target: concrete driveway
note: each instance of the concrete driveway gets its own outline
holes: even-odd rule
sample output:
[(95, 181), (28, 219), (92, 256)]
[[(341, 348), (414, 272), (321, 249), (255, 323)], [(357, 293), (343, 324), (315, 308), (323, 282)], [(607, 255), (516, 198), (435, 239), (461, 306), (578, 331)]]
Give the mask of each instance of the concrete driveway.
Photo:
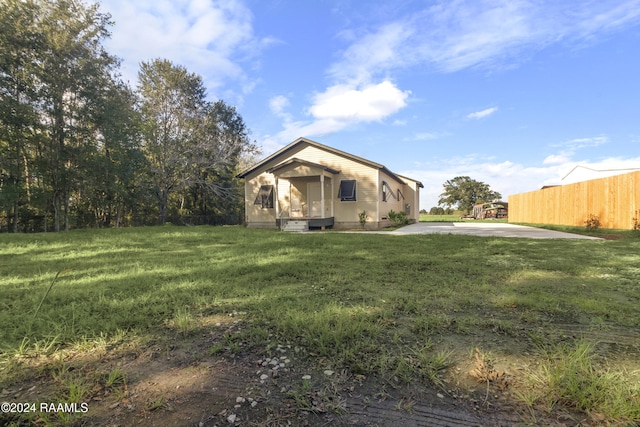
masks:
[(505, 223), (501, 223), (475, 222), (469, 221), (467, 222), (422, 222), (406, 226), (390, 232), (385, 232), (385, 234), (403, 235), (414, 234), (462, 234), (479, 236), (502, 237), (516, 237), (538, 239), (578, 239), (601, 240), (601, 239), (594, 237), (537, 228)]

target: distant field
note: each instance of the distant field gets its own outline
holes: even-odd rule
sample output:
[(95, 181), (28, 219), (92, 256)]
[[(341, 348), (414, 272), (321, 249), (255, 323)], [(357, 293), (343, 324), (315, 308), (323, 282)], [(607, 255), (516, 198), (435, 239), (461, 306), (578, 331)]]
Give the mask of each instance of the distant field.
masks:
[(420, 214), (420, 222), (463, 222), (467, 221), (482, 222), (508, 222), (507, 219), (494, 219), (480, 220), (466, 219), (462, 219), (460, 215), (436, 215)]
[[(17, 356), (46, 354), (54, 362), (56, 351), (73, 348), (80, 352), (100, 342), (124, 342), (162, 337), (175, 328), (188, 334), (192, 328), (205, 328), (208, 317), (240, 312), (250, 322), (242, 337), (245, 350), (266, 348), (269, 334), (304, 349), (312, 357), (335, 367), (387, 381), (440, 383), (457, 372), (466, 375), (467, 370), (455, 369), (469, 363), (476, 347), (496, 360), (525, 366), (513, 384), (509, 400), (532, 411), (553, 411), (560, 407), (600, 414), (610, 422), (640, 422), (640, 365), (637, 358), (640, 292), (640, 239), (605, 241), (511, 239), (445, 235), (391, 236), (372, 234), (311, 233), (297, 234), (232, 227), (166, 227), (105, 230), (81, 230), (58, 234), (0, 235), (0, 379), (0, 390), (28, 377), (32, 359)], [(569, 375), (560, 361), (584, 347), (590, 351), (580, 353), (596, 381), (608, 373), (620, 372), (613, 386), (593, 385), (597, 398), (589, 399), (559, 385), (535, 367), (544, 366), (547, 372)], [(624, 391), (623, 403), (609, 395), (608, 386)], [(613, 348), (606, 337), (627, 337)]]
[(420, 222), (459, 222), (463, 221), (459, 215), (436, 215), (420, 214)]

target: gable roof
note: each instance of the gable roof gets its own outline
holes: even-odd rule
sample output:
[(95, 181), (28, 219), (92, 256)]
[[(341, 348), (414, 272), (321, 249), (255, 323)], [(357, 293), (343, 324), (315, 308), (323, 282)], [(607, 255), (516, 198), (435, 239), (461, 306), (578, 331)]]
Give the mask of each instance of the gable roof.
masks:
[(415, 182), (420, 188), (424, 188), (424, 186), (421, 181), (419, 181), (409, 177), (397, 174), (397, 176), (398, 176), (404, 180), (407, 181)]
[(265, 171), (271, 173), (287, 166), (294, 164), (304, 165), (320, 169), (329, 172), (333, 174), (338, 174), (341, 172), (338, 170), (336, 170), (327, 166), (307, 161), (296, 158), (293, 158), (270, 168)]
[[(244, 178), (251, 173), (264, 167), (269, 162), (291, 151), (303, 143), (317, 148), (346, 158), (385, 172), (389, 176), (401, 183), (404, 183), (403, 179), (399, 176), (391, 171), (383, 165), (345, 152), (319, 143), (315, 141), (302, 137), (301, 137), (259, 162), (243, 171), (237, 175), (237, 178)], [(274, 170), (280, 166), (279, 164), (278, 166), (270, 168), (267, 172)], [(327, 167), (323, 165), (313, 164), (316, 166), (327, 168)], [(424, 187), (421, 182), (417, 181), (420, 187)]]

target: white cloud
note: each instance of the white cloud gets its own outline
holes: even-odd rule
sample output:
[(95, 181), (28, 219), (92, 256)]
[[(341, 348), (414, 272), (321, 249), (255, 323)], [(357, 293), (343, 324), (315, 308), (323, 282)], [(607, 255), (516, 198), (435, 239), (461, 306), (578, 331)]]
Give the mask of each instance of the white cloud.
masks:
[[(624, 2), (590, 1), (581, 3), (578, 8), (574, 2), (539, 1), (533, 0), (497, 0), (447, 1), (438, 2), (422, 11), (401, 17), (366, 32), (342, 52), (342, 59), (329, 69), (329, 74), (336, 80), (352, 80), (361, 81), (396, 69), (419, 65), (443, 72), (454, 72), (471, 67), (499, 67), (520, 62), (523, 55), (528, 58), (530, 53), (560, 41), (590, 40), (601, 34), (613, 31), (637, 23), (640, 19), (640, 0), (629, 0)], [(358, 33), (352, 30), (348, 34)]]
[(423, 141), (434, 140), (451, 135), (447, 132), (419, 132), (410, 137), (404, 138), (403, 141)]
[[(422, 70), (450, 73), (473, 67), (493, 69), (516, 65), (529, 58), (532, 53), (558, 42), (590, 39), (632, 24), (640, 19), (640, 0), (629, 0), (621, 4), (589, 0), (576, 8), (574, 3), (548, 0), (438, 0), (423, 9), (400, 17), (391, 16), (382, 24), (376, 26), (344, 29), (336, 36), (349, 44), (338, 54), (338, 60), (328, 67), (327, 74), (330, 80), (327, 89), (312, 98), (312, 105), (304, 110), (311, 115), (311, 120), (285, 121), (283, 131), (269, 137), (271, 141), (290, 141), (289, 135), (302, 136), (320, 135), (342, 130), (352, 124), (380, 120), (390, 116), (405, 106), (409, 91), (400, 89), (390, 81), (394, 71), (418, 66)], [(492, 107), (468, 115), (472, 119), (480, 119), (495, 113), (499, 109)]]
[(543, 164), (547, 165), (560, 164), (571, 162), (572, 158), (579, 149), (596, 147), (608, 143), (610, 139), (605, 135), (601, 135), (596, 137), (576, 138), (557, 144), (552, 144), (551, 147), (561, 148), (561, 150), (557, 153), (549, 155), (543, 160)]
[(571, 159), (571, 155), (574, 153), (559, 153), (561, 154), (550, 155), (546, 157), (543, 161), (543, 164), (546, 165), (561, 164), (569, 162)]
[[(378, 84), (370, 84), (356, 87), (345, 84), (332, 86), (325, 91), (317, 94), (313, 97), (313, 103), (307, 110), (311, 120), (292, 121), (290, 116), (286, 116), (283, 125), (284, 129), (274, 135), (266, 135), (264, 143), (265, 147), (273, 147), (290, 142), (301, 136), (308, 137), (317, 137), (340, 131), (353, 125), (364, 122), (380, 121), (394, 114), (406, 106), (406, 100), (410, 93), (409, 91), (402, 91), (389, 81), (384, 81)], [(270, 104), (272, 109), (281, 105), (282, 99), (275, 97)]]
[[(578, 16), (579, 23), (575, 31), (577, 36), (590, 38), (594, 33), (612, 31), (620, 27), (637, 22), (640, 15), (640, 3), (636, 0), (627, 0), (615, 5), (611, 8), (605, 7), (597, 2), (591, 2), (586, 8), (573, 8), (573, 12), (574, 16)], [(602, 2), (608, 7), (609, 2)]]
[(551, 145), (554, 147), (563, 147), (568, 150), (575, 151), (579, 149), (599, 146), (605, 144), (609, 142), (608, 136), (604, 135), (600, 135), (595, 137), (590, 137), (576, 138), (557, 144)]
[(272, 41), (268, 38), (260, 39), (253, 34), (252, 13), (240, 0), (101, 0), (101, 10), (111, 14), (115, 24), (112, 30), (112, 38), (106, 42), (107, 48), (123, 59), (121, 71), (125, 79), (135, 85), (140, 62), (162, 57), (184, 66), (190, 71), (202, 76), (206, 86), (213, 91), (220, 90), (229, 81), (237, 82), (242, 86), (241, 92), (250, 91), (254, 84), (244, 71), (244, 64)]
[(403, 59), (397, 55), (401, 48), (401, 44), (411, 37), (415, 30), (401, 22), (396, 22), (382, 26), (377, 32), (368, 34), (349, 46), (343, 53), (344, 60), (334, 64), (329, 70), (329, 74), (338, 81), (365, 82), (370, 80), (376, 69), (384, 69), (395, 68)]
[(336, 85), (328, 88), (325, 92), (318, 94), (314, 97), (314, 104), (309, 109), (309, 113), (317, 119), (333, 119), (347, 124), (361, 122), (378, 121), (393, 114), (406, 106), (406, 100), (410, 92), (402, 91), (389, 81), (384, 81), (378, 84), (370, 84), (359, 88), (348, 85)]
[(283, 114), (285, 108), (287, 108), (290, 104), (289, 99), (282, 95), (277, 96), (273, 97), (269, 100), (269, 105), (270, 109), (274, 114), (279, 115)]
[(493, 108), (488, 108), (480, 111), (471, 113), (466, 116), (467, 118), (474, 119), (479, 119), (487, 117), (495, 113), (499, 109), (496, 107), (491, 107)]

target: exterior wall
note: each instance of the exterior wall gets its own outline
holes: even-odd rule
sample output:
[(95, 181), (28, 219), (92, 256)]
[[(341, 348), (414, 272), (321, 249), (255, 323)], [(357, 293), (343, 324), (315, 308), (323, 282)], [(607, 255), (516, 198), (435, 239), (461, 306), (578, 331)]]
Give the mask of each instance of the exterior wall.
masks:
[(603, 228), (632, 229), (634, 217), (640, 219), (640, 171), (620, 175), (570, 184), (509, 196), (509, 222), (519, 222), (579, 226), (585, 226), (585, 222), (590, 214), (597, 215)]
[[(359, 220), (358, 213), (364, 210), (368, 212), (369, 219), (377, 228), (380, 216), (378, 214), (378, 187), (378, 169), (304, 143), (294, 149), (272, 160), (263, 166), (262, 170), (266, 170), (290, 159), (295, 158), (324, 165), (340, 171), (337, 175), (329, 174), (330, 178), (325, 178), (325, 210), (329, 210), (330, 216), (331, 189), (333, 189), (334, 217), (335, 219), (334, 228), (346, 228), (359, 227)], [(246, 220), (248, 225), (252, 227), (275, 227), (276, 209), (263, 209), (253, 204), (261, 185), (270, 184), (275, 186), (275, 178), (273, 174), (264, 172), (260, 173), (255, 172), (245, 176), (245, 194)], [(356, 202), (342, 202), (337, 197), (341, 180), (351, 180), (356, 179)], [(288, 184), (283, 184), (284, 179), (279, 179), (278, 197), (279, 209), (284, 210), (288, 213), (290, 205)], [(295, 178), (290, 178), (292, 189), (300, 194), (301, 201), (306, 201), (306, 190)], [(310, 169), (309, 173), (320, 173)]]
[[(306, 146), (299, 152), (291, 156), (314, 163), (318, 163), (340, 171), (338, 175), (331, 175), (331, 184), (333, 188), (334, 216), (335, 220), (334, 228), (350, 228), (354, 226), (359, 227), (359, 219), (358, 214), (364, 210), (369, 213), (370, 220), (376, 221), (375, 213), (377, 209), (377, 170), (372, 167), (318, 148), (314, 146)], [(356, 180), (356, 202), (343, 202), (337, 198), (341, 180)], [(325, 197), (330, 200), (331, 194), (331, 188), (325, 188)], [(283, 157), (280, 161), (286, 161)]]
[(420, 192), (420, 187), (417, 181), (402, 177), (406, 182), (404, 195), (405, 197), (405, 204), (410, 204), (410, 210), (409, 217), (412, 222), (419, 222), (420, 218), (419, 212), (420, 208), (419, 203), (420, 197), (419, 190)]
[(420, 222), (420, 187), (416, 182), (412, 187), (409, 192), (412, 196), (413, 201), (411, 207), (411, 215), (410, 215), (415, 222)]
[(254, 204), (255, 199), (260, 189), (261, 185), (275, 185), (275, 181), (273, 175), (263, 173), (251, 179), (245, 179), (245, 212), (247, 225), (258, 228), (275, 228), (275, 209), (264, 209)]
[[(388, 213), (391, 209), (396, 212), (404, 212), (406, 203), (411, 203), (406, 200), (406, 189), (407, 185), (399, 182), (382, 171), (379, 174), (379, 189), (378, 193), (379, 207), (379, 221), (386, 221), (388, 217)], [(388, 195), (387, 200), (383, 201), (383, 182), (386, 182), (389, 190), (392, 195)], [(401, 195), (397, 194), (400, 190)]]

